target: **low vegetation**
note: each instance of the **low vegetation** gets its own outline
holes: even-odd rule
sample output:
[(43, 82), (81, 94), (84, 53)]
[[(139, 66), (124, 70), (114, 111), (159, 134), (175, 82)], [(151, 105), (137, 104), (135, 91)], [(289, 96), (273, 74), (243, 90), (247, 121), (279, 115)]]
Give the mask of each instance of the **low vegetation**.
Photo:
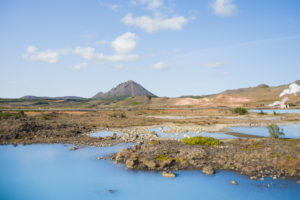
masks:
[(282, 128), (281, 130), (278, 126), (279, 125), (273, 124), (271, 124), (267, 126), (268, 132), (269, 130), (269, 136), (272, 138), (279, 138), (280, 136), (284, 136), (285, 134)]
[(56, 113), (52, 112), (54, 113), (46, 113), (48, 114), (42, 113), (41, 116), (44, 121), (45, 120), (50, 120), (56, 118)]
[(197, 145), (201, 144), (199, 145), (213, 146), (217, 146), (221, 144), (221, 141), (217, 139), (210, 137), (196, 136), (194, 137), (189, 138), (187, 137), (183, 138), (182, 141), (183, 142), (187, 144), (193, 145)]
[(259, 110), (261, 111), (257, 114), (264, 115), (266, 115), (265, 111), (264, 113), (263, 110)]
[(160, 161), (164, 161), (169, 159), (169, 157), (163, 154), (159, 154), (156, 158), (156, 160)]
[(111, 116), (111, 117), (116, 118), (127, 118), (127, 116), (125, 112), (121, 112), (123, 113), (113, 113)]
[(234, 108), (233, 113), (241, 115), (244, 115), (248, 113), (248, 110), (244, 108), (240, 107), (236, 107), (238, 108)]
[(24, 111), (20, 111), (16, 113), (6, 112), (4, 112), (0, 111), (0, 120), (3, 119), (12, 118), (10, 117), (18, 118), (22, 118), (26, 117), (26, 113), (25, 115)]

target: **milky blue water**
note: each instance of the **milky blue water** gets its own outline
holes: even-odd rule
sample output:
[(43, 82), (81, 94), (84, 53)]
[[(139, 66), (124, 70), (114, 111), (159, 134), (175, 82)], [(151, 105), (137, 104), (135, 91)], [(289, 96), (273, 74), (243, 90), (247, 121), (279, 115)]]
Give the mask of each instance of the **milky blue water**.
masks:
[(160, 127), (155, 127), (157, 128), (152, 128), (149, 130), (154, 131), (155, 131), (158, 136), (158, 137), (163, 138), (181, 139), (182, 139), (185, 137), (203, 136), (216, 138), (217, 139), (234, 139), (238, 137), (234, 136), (219, 132), (217, 133), (212, 133), (204, 132), (198, 133), (194, 132), (176, 133), (168, 133), (164, 131), (166, 131), (170, 128), (166, 127), (161, 127), (161, 130)]
[[(254, 135), (268, 137), (269, 135), (268, 129), (264, 126), (259, 126), (257, 127), (231, 127), (231, 130), (235, 132), (243, 133), (251, 135)], [(285, 134), (286, 135), (282, 137), (285, 138), (300, 138), (300, 124), (291, 124), (287, 125), (279, 125), (280, 128), (282, 128)]]
[(249, 112), (259, 112), (263, 111), (265, 113), (273, 114), (275, 111), (277, 114), (292, 113), (299, 113), (300, 115), (300, 109), (265, 109), (259, 110), (261, 109), (258, 109), (254, 110), (249, 110)]
[[(213, 199), (232, 200), (249, 199), (278, 200), (299, 199), (300, 193), (300, 185), (295, 183), (297, 180), (273, 180), (268, 178), (264, 181), (254, 180), (250, 180), (246, 177), (232, 172), (219, 172), (214, 175), (205, 175), (198, 171), (178, 171), (178, 178), (163, 178), (159, 172), (129, 171), (122, 165), (116, 165), (109, 160), (97, 160), (97, 156), (107, 156), (111, 153), (119, 150), (125, 146), (119, 146), (100, 148), (85, 147), (75, 151), (69, 151), (70, 146), (66, 146), (58, 144), (48, 145), (39, 145), (22, 146), (14, 147), (10, 145), (6, 146), (0, 146), (0, 200), (84, 200), (148, 200), (161, 199), (166, 200), (170, 199), (175, 200)], [(240, 184), (236, 186), (231, 184), (231, 180), (235, 180)], [(110, 188), (114, 192), (109, 192)]]
[(102, 137), (113, 136), (114, 132), (115, 134), (116, 132), (117, 136), (121, 136), (122, 134), (117, 132), (111, 131), (100, 131), (98, 132), (94, 132), (90, 133), (91, 138), (92, 137), (96, 137), (97, 138)]

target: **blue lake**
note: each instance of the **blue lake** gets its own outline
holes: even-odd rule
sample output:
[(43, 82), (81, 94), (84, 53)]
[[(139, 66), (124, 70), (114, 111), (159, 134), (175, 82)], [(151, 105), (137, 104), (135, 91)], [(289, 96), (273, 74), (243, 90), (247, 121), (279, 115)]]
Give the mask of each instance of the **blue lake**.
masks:
[(92, 137), (96, 137), (97, 138), (102, 137), (113, 136), (114, 132), (117, 136), (121, 136), (122, 134), (117, 132), (111, 131), (107, 131), (103, 130), (105, 131), (94, 132), (90, 133), (91, 138)]
[(292, 113), (299, 113), (300, 115), (300, 109), (257, 109), (255, 110), (249, 110), (249, 112), (259, 112), (263, 111), (264, 113), (273, 114), (275, 111), (277, 114)]
[[(243, 133), (251, 135), (254, 135), (268, 137), (269, 135), (268, 129), (266, 127), (262, 126), (259, 126), (255, 127), (231, 127), (231, 130), (235, 132)], [(279, 125), (279, 127), (283, 129), (285, 134), (286, 135), (282, 138), (300, 138), (300, 124), (290, 124), (288, 125)]]
[[(267, 177), (264, 181), (254, 180), (249, 180), (249, 178), (232, 172), (220, 172), (211, 176), (202, 174), (200, 171), (178, 171), (178, 178), (163, 178), (159, 172), (129, 171), (122, 165), (116, 165), (109, 160), (97, 160), (97, 156), (106, 156), (127, 146), (121, 145), (110, 147), (96, 148), (90, 147), (80, 148), (76, 151), (68, 151), (71, 146), (58, 144), (48, 145), (39, 145), (19, 146), (15, 147), (10, 145), (0, 146), (0, 194), (1, 200), (85, 200), (108, 200), (112, 199), (117, 200), (129, 200), (178, 199), (190, 200), (199, 199), (220, 199), (224, 200), (229, 199), (261, 199), (265, 200), (294, 199), (299, 199), (300, 193), (300, 185), (296, 184), (296, 180), (273, 180)], [(235, 180), (240, 184), (236, 186), (231, 184), (231, 180)], [(110, 188), (114, 192), (109, 192)]]

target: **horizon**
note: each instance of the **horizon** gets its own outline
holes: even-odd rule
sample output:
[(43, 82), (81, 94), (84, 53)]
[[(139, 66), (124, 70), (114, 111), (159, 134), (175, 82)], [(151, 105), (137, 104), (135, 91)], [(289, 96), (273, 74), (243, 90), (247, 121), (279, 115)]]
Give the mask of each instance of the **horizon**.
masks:
[[(16, 97), (16, 99), (18, 98), (22, 98), (28, 96), (43, 98), (52, 98), (69, 97), (76, 97), (88, 99), (92, 99), (96, 94), (90, 97), (85, 97), (74, 95), (56, 96), (38, 96), (30, 94), (20, 97)], [(154, 95), (158, 97), (178, 98), (181, 97), (187, 97), (192, 96), (190, 97), (196, 96), (200, 96), (213, 95), (218, 94), (224, 92), (228, 90), (242, 89), (244, 88), (230, 88), (232, 89), (227, 89), (218, 93), (204, 94), (200, 95), (194, 94), (196, 95), (190, 94), (177, 96), (175, 97), (163, 96), (159, 96), (155, 94)], [(99, 91), (97, 94), (101, 92), (104, 93), (108, 92), (112, 89), (115, 88), (121, 84), (132, 81), (132, 82), (136, 83), (140, 85), (145, 89), (150, 92), (152, 92), (139, 83), (133, 80), (127, 80), (127, 81), (120, 83), (112, 87), (107, 91)], [(250, 86), (245, 88), (247, 88), (256, 87), (260, 85), (262, 85), (265, 83), (261, 83), (261, 84), (254, 86)], [(272, 87), (276, 87), (280, 85), (270, 85), (266, 84), (267, 86)], [(294, 82), (284, 84), (284, 85), (288, 85), (292, 83), (294, 83), (299, 80), (292, 81)], [(1, 97), (0, 98), (6, 99), (10, 99), (11, 98)], [(12, 99), (14, 99), (13, 97)]]
[(0, 69), (0, 98), (18, 98), (29, 95), (54, 97), (69, 96), (91, 97), (100, 91), (105, 92), (128, 80), (133, 80), (157, 96), (176, 97), (192, 95), (196, 96), (214, 94), (230, 89), (253, 87), (263, 83), (272, 86), (288, 84), (300, 79), (300, 62), (299, 58), (300, 46), (300, 4), (297, 0), (275, 1), (264, 1), (216, 0), (188, 1), (184, 2), (176, 0), (133, 0), (125, 1), (115, 0), (69, 1), (29, 1), (5, 0), (0, 2), (0, 40), (1, 44)]

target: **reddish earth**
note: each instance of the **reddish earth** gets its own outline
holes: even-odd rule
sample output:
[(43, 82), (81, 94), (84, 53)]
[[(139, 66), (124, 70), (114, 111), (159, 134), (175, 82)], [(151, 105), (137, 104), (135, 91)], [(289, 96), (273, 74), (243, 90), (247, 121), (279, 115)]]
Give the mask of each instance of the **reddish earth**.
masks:
[(175, 105), (184, 106), (189, 105), (208, 106), (241, 106), (245, 103), (253, 102), (251, 98), (249, 98), (236, 96), (221, 94), (213, 98), (204, 98), (200, 99), (186, 98), (179, 99), (175, 104)]

